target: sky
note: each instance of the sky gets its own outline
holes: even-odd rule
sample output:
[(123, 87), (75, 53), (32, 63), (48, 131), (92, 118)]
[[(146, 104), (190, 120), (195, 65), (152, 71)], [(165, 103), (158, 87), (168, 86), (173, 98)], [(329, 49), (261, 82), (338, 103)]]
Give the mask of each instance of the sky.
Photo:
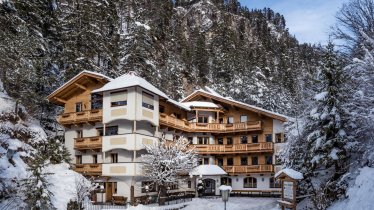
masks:
[(335, 24), (335, 16), (338, 11), (347, 0), (239, 0), (242, 6), (246, 6), (250, 9), (255, 8), (261, 9), (265, 7), (268, 7), (284, 16), (286, 20), (286, 26), (291, 34), (296, 36), (300, 43), (308, 42), (309, 43), (320, 43), (325, 44), (329, 38), (330, 27)]

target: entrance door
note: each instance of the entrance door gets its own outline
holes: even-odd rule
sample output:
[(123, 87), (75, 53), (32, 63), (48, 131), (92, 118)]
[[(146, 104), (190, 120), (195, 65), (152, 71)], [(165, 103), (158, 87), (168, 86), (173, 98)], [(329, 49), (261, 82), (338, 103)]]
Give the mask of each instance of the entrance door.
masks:
[(106, 202), (111, 202), (112, 200), (113, 193), (112, 188), (112, 182), (106, 182), (106, 191), (105, 189), (106, 197)]
[(204, 195), (215, 195), (215, 180), (211, 179), (205, 179), (203, 180), (205, 188), (204, 193)]

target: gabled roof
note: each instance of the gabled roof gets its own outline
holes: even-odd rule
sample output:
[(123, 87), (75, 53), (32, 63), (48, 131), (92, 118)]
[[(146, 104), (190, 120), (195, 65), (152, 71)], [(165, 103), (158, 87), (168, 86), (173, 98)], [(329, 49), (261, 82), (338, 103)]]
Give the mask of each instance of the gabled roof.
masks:
[(219, 106), (218, 105), (211, 102), (201, 101), (193, 101), (189, 102), (186, 102), (180, 103), (191, 108), (219, 108)]
[(79, 73), (50, 94), (47, 98), (49, 101), (59, 105), (63, 105), (64, 103), (61, 99), (63, 95), (72, 90), (72, 84), (77, 83), (79, 86), (78, 81), (84, 80), (82, 78), (86, 77), (100, 82), (104, 84), (112, 80), (113, 79), (102, 74), (85, 70)]
[(290, 177), (291, 178), (296, 180), (300, 180), (303, 179), (303, 174), (290, 168), (286, 168), (276, 173), (274, 177), (277, 178), (282, 178), (286, 176)]
[[(225, 103), (232, 104), (241, 108), (255, 112), (269, 117), (275, 119), (285, 122), (285, 120), (286, 122), (288, 117), (284, 115), (277, 113), (258, 107), (241, 102), (234, 100), (235, 99), (225, 97), (221, 95), (214, 91), (213, 93), (211, 92), (206, 91), (202, 89), (200, 89), (195, 91), (191, 94), (181, 100), (180, 103), (185, 103), (189, 101), (191, 101), (197, 96), (202, 96), (216, 100)], [(207, 89), (210, 90), (212, 89)]]
[(124, 89), (129, 87), (138, 86), (139, 86), (147, 90), (164, 98), (168, 99), (168, 98), (165, 93), (160, 90), (148, 82), (144, 79), (138, 76), (134, 73), (133, 72), (129, 72), (129, 73), (123, 75), (113, 80), (105, 85), (101, 88), (92, 91), (92, 93), (104, 92), (107, 91)]
[(200, 165), (196, 167), (191, 170), (190, 175), (196, 176), (200, 176), (217, 175), (226, 175), (227, 173), (220, 167), (216, 165)]

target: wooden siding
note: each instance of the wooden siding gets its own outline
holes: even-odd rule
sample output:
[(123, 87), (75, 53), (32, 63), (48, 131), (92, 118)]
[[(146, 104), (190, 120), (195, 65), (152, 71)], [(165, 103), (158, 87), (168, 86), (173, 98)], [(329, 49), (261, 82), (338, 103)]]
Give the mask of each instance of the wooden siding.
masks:
[(100, 136), (94, 136), (96, 137), (91, 137), (75, 138), (74, 141), (74, 149), (79, 150), (97, 149), (101, 149), (102, 147), (102, 137)]
[(100, 109), (96, 109), (98, 110), (86, 110), (81, 112), (77, 112), (65, 113), (61, 115), (59, 115), (57, 120), (60, 124), (65, 125), (79, 124), (86, 123), (90, 123), (101, 122), (102, 120), (102, 110)]
[(82, 174), (83, 175), (101, 175), (102, 173), (102, 164), (95, 164), (91, 163), (89, 164), (75, 164), (75, 168), (74, 171), (75, 171)]
[(269, 152), (273, 152), (274, 146), (272, 142), (269, 142), (265, 143), (245, 144), (224, 145), (220, 145), (216, 144), (212, 145), (211, 144), (205, 145), (192, 145), (190, 146), (195, 146), (195, 148), (198, 154), (228, 154), (249, 153), (254, 153)]

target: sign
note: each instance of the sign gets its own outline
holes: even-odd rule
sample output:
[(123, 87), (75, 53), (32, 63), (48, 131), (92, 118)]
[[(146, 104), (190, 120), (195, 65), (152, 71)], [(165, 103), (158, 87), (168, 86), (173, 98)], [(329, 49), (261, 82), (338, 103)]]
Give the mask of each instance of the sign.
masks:
[(283, 184), (283, 194), (285, 199), (289, 199), (291, 200), (295, 199), (293, 198), (294, 192), (294, 186), (293, 184), (295, 183), (291, 182), (284, 181)]

